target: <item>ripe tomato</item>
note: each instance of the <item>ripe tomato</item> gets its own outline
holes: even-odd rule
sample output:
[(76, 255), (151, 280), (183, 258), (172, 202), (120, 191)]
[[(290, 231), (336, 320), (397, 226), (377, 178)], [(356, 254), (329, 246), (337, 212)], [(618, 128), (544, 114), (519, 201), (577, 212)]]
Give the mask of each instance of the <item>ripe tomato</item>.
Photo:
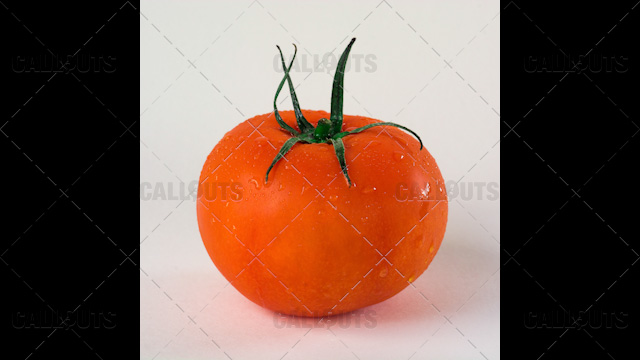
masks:
[[(320, 316), (343, 313), (380, 302), (400, 292), (425, 271), (434, 257), (444, 237), (448, 210), (443, 178), (433, 157), (409, 134), (391, 124), (365, 117), (341, 115), (342, 102), (333, 97), (332, 112), (300, 110), (291, 85), (294, 110), (256, 116), (242, 123), (226, 134), (209, 155), (201, 172), (197, 206), (198, 223), (205, 246), (216, 267), (235, 288), (256, 304), (281, 313), (305, 316)], [(333, 95), (342, 96), (341, 72), (353, 39), (339, 63)], [(339, 112), (342, 126), (333, 128), (335, 116)], [(278, 92), (286, 79), (290, 82), (288, 66)]]

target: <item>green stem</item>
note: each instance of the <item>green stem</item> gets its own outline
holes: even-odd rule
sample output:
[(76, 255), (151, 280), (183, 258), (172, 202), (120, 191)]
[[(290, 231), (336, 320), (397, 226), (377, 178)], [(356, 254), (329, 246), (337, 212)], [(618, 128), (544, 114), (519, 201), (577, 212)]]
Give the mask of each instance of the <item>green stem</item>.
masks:
[(332, 123), (332, 134), (336, 134), (340, 132), (342, 128), (343, 116), (343, 102), (344, 80), (344, 73), (349, 53), (356, 39), (354, 37), (350, 42), (339, 60), (333, 82), (333, 86), (331, 100), (331, 114), (330, 119)]
[(318, 121), (317, 126), (314, 132), (314, 139), (319, 142), (327, 142), (331, 128), (331, 121), (325, 118), (323, 118)]
[[(422, 140), (415, 132), (401, 125), (389, 122), (372, 123), (350, 131), (342, 131), (343, 119), (344, 73), (349, 53), (352, 46), (356, 39), (352, 38), (339, 60), (333, 83), (330, 119), (323, 118), (319, 120), (315, 128), (305, 118), (300, 107), (290, 75), (290, 71), (297, 53), (297, 48), (294, 43), (294, 54), (288, 67), (285, 67), (284, 57), (279, 46), (277, 46), (285, 73), (277, 89), (274, 100), (274, 111), (277, 122), (284, 129), (291, 133), (292, 137), (283, 144), (267, 170), (265, 178), (266, 184), (270, 172), (278, 161), (286, 155), (296, 143), (332, 143), (342, 171), (350, 187), (352, 183), (347, 170), (345, 155), (345, 148), (342, 138), (348, 135), (356, 134), (376, 126), (392, 126), (405, 130), (417, 138), (420, 143), (420, 151), (423, 147)], [(283, 121), (277, 109), (277, 98), (284, 85), (284, 81), (288, 82), (297, 123), (300, 132)]]
[[(298, 99), (296, 95), (294, 87), (288, 70), (285, 74), (288, 84), (296, 118), (297, 125), (302, 133), (308, 132), (309, 130), (313, 130), (313, 126), (307, 121), (303, 115), (299, 105)], [(285, 64), (284, 58), (281, 50), (279, 46), (277, 46), (279, 53), (280, 51), (281, 62), (283, 69), (286, 69)], [(297, 52), (297, 45), (293, 44), (295, 50), (294, 53), (294, 59)], [(293, 58), (291, 63), (293, 64)], [(290, 65), (289, 69), (292, 67)]]
[[(285, 68), (285, 72), (284, 76), (279, 85), (276, 92), (273, 104), (274, 108), (274, 113), (277, 121), (280, 126), (284, 129), (288, 131), (294, 136), (301, 135), (298, 131), (290, 126), (285, 122), (284, 122), (279, 113), (277, 107), (277, 99), (286, 79), (288, 78), (289, 71), (291, 68), (297, 52), (297, 47), (294, 55), (288, 68)], [(279, 46), (278, 47), (279, 50)]]
[(351, 182), (350, 178), (348, 174), (346, 162), (345, 157), (345, 149), (344, 144), (341, 138), (335, 139), (332, 138), (331, 140), (342, 171), (348, 182), (349, 187), (351, 187)]
[(377, 126), (391, 126), (395, 127), (400, 128), (410, 133), (416, 137), (420, 143), (420, 151), (424, 147), (421, 138), (413, 131), (401, 125), (389, 122), (381, 122), (379, 123), (375, 123), (369, 124), (359, 128), (349, 131), (336, 134), (333, 138), (341, 138), (345, 136), (361, 132), (370, 128)]
[(265, 183), (269, 182), (268, 181), (268, 177), (271, 170), (280, 159), (291, 149), (294, 144), (302, 140), (297, 137), (292, 137), (285, 142), (267, 170), (265, 178)]

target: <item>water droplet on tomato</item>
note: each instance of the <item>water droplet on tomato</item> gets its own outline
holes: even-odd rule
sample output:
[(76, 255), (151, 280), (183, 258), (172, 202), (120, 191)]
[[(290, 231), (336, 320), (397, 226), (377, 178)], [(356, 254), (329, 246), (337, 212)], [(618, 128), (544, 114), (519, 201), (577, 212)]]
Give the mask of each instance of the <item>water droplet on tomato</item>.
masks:
[(399, 151), (395, 151), (393, 154), (393, 157), (396, 162), (401, 162), (404, 157), (405, 156), (403, 152)]
[(254, 140), (257, 144), (258, 147), (262, 147), (262, 145), (266, 145), (268, 142), (268, 138), (263, 136), (259, 136), (261, 137), (258, 137)]
[(254, 178), (253, 178), (249, 180), (249, 183), (253, 184), (256, 189), (260, 189), (260, 184), (258, 180)]
[(379, 276), (383, 278), (387, 276), (388, 274), (388, 270), (386, 267), (384, 268), (380, 271)]
[(278, 189), (280, 191), (284, 189), (284, 187), (283, 183), (280, 183)]
[(377, 190), (377, 188), (373, 186), (366, 186), (363, 190), (362, 192), (365, 194), (368, 194), (373, 192)]
[(329, 196), (329, 200), (332, 201), (336, 201), (338, 199), (338, 195), (334, 194), (333, 194)]

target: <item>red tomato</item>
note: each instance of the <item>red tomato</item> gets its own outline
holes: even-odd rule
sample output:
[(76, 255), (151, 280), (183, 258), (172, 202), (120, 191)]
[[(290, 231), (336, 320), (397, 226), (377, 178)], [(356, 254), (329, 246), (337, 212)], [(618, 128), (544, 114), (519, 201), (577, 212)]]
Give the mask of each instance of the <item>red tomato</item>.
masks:
[[(199, 228), (206, 248), (215, 265), (227, 280), (246, 297), (257, 304), (281, 313), (305, 316), (320, 316), (343, 313), (380, 302), (400, 292), (425, 271), (436, 254), (445, 233), (448, 207), (443, 178), (434, 159), (413, 136), (392, 125), (384, 126), (377, 120), (359, 116), (342, 116), (341, 105), (333, 101), (331, 113), (305, 110), (259, 115), (242, 123), (226, 134), (209, 155), (201, 172), (197, 208)], [(278, 159), (279, 150), (293, 137), (297, 142), (289, 149), (283, 149), (284, 158)], [(340, 134), (374, 124), (378, 126), (345, 135)], [(334, 128), (338, 104), (341, 126)], [(288, 80), (290, 65), (281, 84)], [(281, 114), (283, 124), (277, 121), (276, 114)], [(300, 110), (293, 96), (295, 109)], [(264, 181), (269, 168), (268, 181)], [(288, 127), (294, 131), (282, 131)]]

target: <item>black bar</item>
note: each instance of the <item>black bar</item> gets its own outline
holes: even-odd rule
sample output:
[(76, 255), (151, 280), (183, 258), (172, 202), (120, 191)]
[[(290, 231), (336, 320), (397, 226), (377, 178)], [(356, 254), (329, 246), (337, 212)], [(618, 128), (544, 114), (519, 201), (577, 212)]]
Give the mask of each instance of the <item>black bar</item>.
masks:
[(501, 340), (503, 357), (520, 359), (587, 358), (619, 359), (634, 358), (637, 351), (632, 340), (638, 329), (638, 312), (636, 306), (640, 301), (636, 291), (639, 269), (640, 233), (634, 224), (639, 196), (631, 170), (637, 163), (640, 125), (637, 88), (640, 60), (636, 37), (640, 30), (640, 10), (637, 0), (598, 4), (553, 2), (545, 3), (503, 2), (501, 29), (502, 179), (502, 247)]
[(27, 2), (1, 0), (0, 5), (0, 26), (3, 40), (0, 115), (0, 151), (3, 167), (1, 178), (3, 191), (2, 234), (0, 244), (0, 275), (3, 288), (1, 319), (3, 338), (3, 358), (29, 359), (50, 358), (116, 359), (125, 357), (139, 347), (138, 207), (139, 147), (139, 10), (138, 2), (109, 3)]

